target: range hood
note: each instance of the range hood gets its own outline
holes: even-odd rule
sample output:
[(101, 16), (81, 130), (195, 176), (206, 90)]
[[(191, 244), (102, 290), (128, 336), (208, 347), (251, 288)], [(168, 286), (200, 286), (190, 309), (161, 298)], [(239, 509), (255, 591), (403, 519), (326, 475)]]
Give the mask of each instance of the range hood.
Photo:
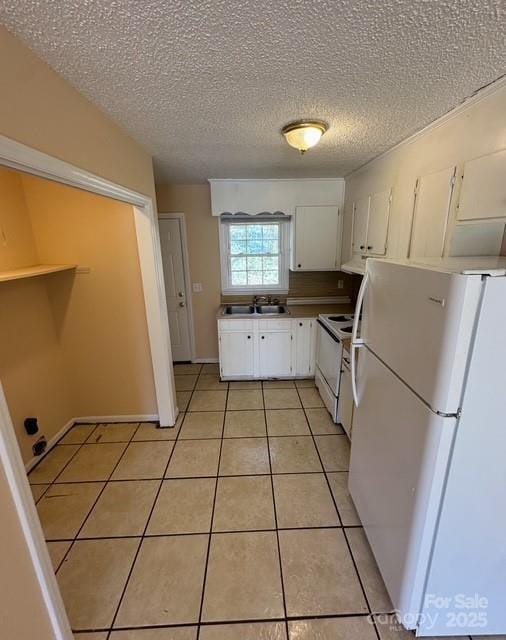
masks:
[(217, 216), (240, 213), (250, 215), (281, 213), (290, 216), (294, 215), (296, 207), (303, 206), (341, 206), (344, 192), (344, 182), (342, 178), (324, 178), (317, 179), (210, 179), (212, 216)]
[(341, 265), (341, 271), (347, 273), (363, 275), (365, 274), (367, 256), (354, 255), (351, 260)]

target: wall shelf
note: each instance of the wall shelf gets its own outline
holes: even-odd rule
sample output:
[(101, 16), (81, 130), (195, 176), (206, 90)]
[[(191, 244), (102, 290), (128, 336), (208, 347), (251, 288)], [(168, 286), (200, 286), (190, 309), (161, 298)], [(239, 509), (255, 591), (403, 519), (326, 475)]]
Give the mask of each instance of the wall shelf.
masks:
[(28, 278), (40, 276), (63, 271), (75, 269), (78, 265), (59, 264), (54, 265), (34, 265), (11, 270), (0, 271), (0, 282), (4, 282)]

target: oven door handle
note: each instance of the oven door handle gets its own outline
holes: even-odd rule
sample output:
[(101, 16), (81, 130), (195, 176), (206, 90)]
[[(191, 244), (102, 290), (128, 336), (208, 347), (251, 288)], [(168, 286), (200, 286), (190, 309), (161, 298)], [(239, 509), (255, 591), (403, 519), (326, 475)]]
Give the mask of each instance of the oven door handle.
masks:
[(353, 398), (356, 407), (359, 407), (360, 402), (358, 393), (356, 373), (357, 367), (357, 350), (365, 344), (362, 338), (358, 336), (358, 329), (366, 290), (369, 278), (369, 272), (366, 271), (361, 284), (358, 296), (353, 325), (351, 348), (351, 377)]

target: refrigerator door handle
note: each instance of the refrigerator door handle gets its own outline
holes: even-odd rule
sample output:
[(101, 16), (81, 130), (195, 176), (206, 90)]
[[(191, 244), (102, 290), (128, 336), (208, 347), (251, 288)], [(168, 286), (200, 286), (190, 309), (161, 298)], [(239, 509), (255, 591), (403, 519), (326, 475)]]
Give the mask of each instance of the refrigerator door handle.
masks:
[(354, 318), (351, 345), (351, 377), (353, 398), (356, 407), (359, 407), (359, 400), (357, 387), (356, 372), (357, 367), (356, 362), (356, 358), (357, 350), (364, 344), (363, 339), (358, 336), (358, 330), (365, 293), (369, 277), (368, 271), (366, 271), (361, 284), (357, 299), (357, 303)]
[(355, 406), (359, 408), (359, 400), (357, 387), (356, 372), (356, 353), (358, 349), (359, 349), (361, 345), (354, 345), (352, 342), (350, 355), (351, 357), (351, 372), (352, 392)]
[(367, 270), (364, 276), (359, 290), (355, 312), (354, 317), (352, 335), (352, 345), (359, 345), (363, 344), (363, 340), (358, 335), (358, 328), (360, 321), (361, 314), (364, 300), (365, 293), (367, 286), (369, 278), (369, 273)]

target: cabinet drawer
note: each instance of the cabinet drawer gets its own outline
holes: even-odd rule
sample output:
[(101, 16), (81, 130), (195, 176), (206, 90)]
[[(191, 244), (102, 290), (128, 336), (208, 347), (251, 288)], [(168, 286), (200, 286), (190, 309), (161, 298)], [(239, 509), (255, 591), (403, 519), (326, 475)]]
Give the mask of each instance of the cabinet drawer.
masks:
[(275, 330), (284, 331), (291, 331), (291, 320), (287, 318), (281, 319), (259, 319), (258, 324), (258, 332), (267, 331), (277, 331)]
[(244, 319), (220, 319), (218, 322), (219, 331), (254, 331), (254, 320)]

